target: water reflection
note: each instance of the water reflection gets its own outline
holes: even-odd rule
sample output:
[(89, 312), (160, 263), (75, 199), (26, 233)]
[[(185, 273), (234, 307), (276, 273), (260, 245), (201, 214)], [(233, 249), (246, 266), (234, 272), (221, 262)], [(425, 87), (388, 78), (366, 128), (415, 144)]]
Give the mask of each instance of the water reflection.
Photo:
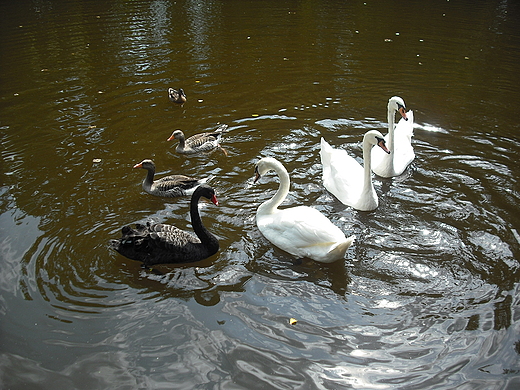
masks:
[(215, 28), (218, 24), (219, 10), (219, 4), (212, 1), (203, 1), (195, 0), (193, 1), (187, 1), (186, 6), (187, 15), (189, 19), (189, 31), (191, 38), (192, 45), (189, 51), (193, 56), (191, 63), (197, 64), (196, 69), (191, 70), (196, 74), (202, 76), (209, 76), (208, 72), (211, 68), (212, 46), (209, 41), (210, 36), (215, 34)]
[[(501, 0), (489, 3), (447, 2), (432, 8), (422, 3), (400, 8), (381, 2), (305, 2), (301, 3), (200, 1), (101, 3), (20, 2), (1, 4), (2, 15), (11, 15), (1, 25), (1, 126), (0, 252), (1, 376), (5, 388), (32, 386), (69, 388), (172, 387), (296, 388), (304, 383), (311, 388), (410, 388), (453, 387), (512, 388), (518, 383), (519, 249), (517, 206), (519, 202), (515, 111), (519, 93), (511, 86), (518, 85), (517, 6)], [(216, 210), (204, 209), (204, 217), (220, 239), (221, 251), (211, 258), (193, 265), (164, 265), (151, 270), (109, 251), (106, 244), (126, 223), (166, 222), (190, 231), (187, 199), (165, 200), (144, 194), (133, 164), (152, 157), (165, 173), (180, 172), (194, 176), (211, 175), (221, 206)], [(362, 133), (373, 128), (386, 132), (385, 102), (394, 94), (401, 94), (416, 114), (414, 146), (417, 158), (403, 176), (391, 179), (374, 178), (381, 206), (374, 212), (358, 212), (342, 205), (322, 187), (318, 140), (322, 134), (360, 160)], [(254, 163), (262, 156), (273, 156), (286, 164), (293, 182), (285, 206), (304, 204), (318, 208), (346, 233), (359, 237), (344, 262), (325, 265), (306, 260), (299, 262), (270, 244), (257, 230), (254, 217), (257, 206), (270, 197), (278, 182), (271, 176), (263, 186), (252, 185)], [(174, 154), (166, 139), (176, 127), (191, 135), (219, 122), (231, 125), (223, 144), (229, 154), (189, 159)], [(186, 89), (190, 99), (183, 108), (170, 105), (165, 91), (173, 82)]]

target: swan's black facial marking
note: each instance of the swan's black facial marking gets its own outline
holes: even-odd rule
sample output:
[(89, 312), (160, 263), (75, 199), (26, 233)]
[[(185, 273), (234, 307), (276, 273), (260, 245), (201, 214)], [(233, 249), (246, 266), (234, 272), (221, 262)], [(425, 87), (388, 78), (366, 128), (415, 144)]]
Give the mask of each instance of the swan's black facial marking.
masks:
[(256, 183), (261, 177), (260, 172), (259, 174), (258, 166), (256, 166), (255, 169), (255, 176), (254, 183)]

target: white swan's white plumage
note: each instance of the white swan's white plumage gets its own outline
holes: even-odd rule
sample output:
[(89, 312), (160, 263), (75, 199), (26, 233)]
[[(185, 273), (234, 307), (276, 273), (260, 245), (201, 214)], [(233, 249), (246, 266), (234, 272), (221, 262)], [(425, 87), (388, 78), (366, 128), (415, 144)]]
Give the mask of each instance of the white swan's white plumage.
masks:
[(266, 157), (257, 162), (255, 169), (255, 182), (263, 175), (272, 170), (278, 174), (280, 181), (279, 189), (272, 198), (259, 206), (256, 215), (257, 226), (263, 235), (274, 245), (299, 258), (309, 258), (319, 262), (328, 263), (344, 258), (345, 253), (354, 240), (355, 236), (348, 237), (324, 215), (316, 209), (305, 206), (300, 206), (283, 209), (277, 208), (285, 199), (290, 189), (290, 180), (286, 169), (279, 161), (273, 158)]
[(363, 152), (364, 168), (352, 157), (344, 150), (333, 148), (321, 137), (321, 148), (320, 153), (323, 170), (323, 180), (325, 188), (334, 195), (344, 204), (361, 211), (369, 211), (378, 208), (378, 198), (372, 183), (371, 164), (371, 153), (373, 146), (378, 145), (384, 152), (390, 153), (385, 145), (385, 141), (381, 133), (376, 130), (371, 130), (364, 135), (363, 142)]
[[(388, 133), (385, 137), (386, 144), (391, 154), (386, 154), (381, 150), (375, 149), (372, 154), (372, 171), (382, 177), (389, 177), (398, 176), (402, 174), (406, 168), (413, 160), (415, 156), (411, 141), (413, 135), (414, 117), (412, 111), (406, 112), (404, 100), (396, 95), (388, 100)], [(395, 115), (397, 111), (402, 117), (396, 126), (394, 126)]]

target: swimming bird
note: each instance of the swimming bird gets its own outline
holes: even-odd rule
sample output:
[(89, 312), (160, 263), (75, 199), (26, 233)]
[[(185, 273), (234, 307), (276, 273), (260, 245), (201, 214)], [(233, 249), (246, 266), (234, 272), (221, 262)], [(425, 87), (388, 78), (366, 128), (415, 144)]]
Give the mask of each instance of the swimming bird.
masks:
[(156, 169), (154, 162), (150, 159), (146, 159), (136, 165), (132, 168), (142, 168), (147, 170), (147, 175), (141, 184), (144, 191), (152, 195), (163, 197), (175, 197), (187, 195), (191, 195), (200, 184), (206, 183), (207, 178), (199, 179), (183, 175), (172, 175), (163, 177), (154, 181), (154, 177)]
[(364, 135), (363, 142), (363, 155), (364, 167), (359, 164), (353, 157), (349, 156), (345, 150), (332, 148), (322, 137), (320, 154), (323, 167), (323, 181), (325, 188), (335, 196), (344, 204), (361, 211), (369, 211), (378, 208), (378, 198), (372, 183), (371, 168), (371, 153), (373, 146), (377, 145), (387, 153), (390, 153), (385, 144), (385, 140), (380, 132), (376, 130), (371, 130)]
[(168, 97), (171, 102), (178, 104), (183, 105), (187, 100), (186, 94), (182, 88), (180, 88), (176, 90), (172, 88), (168, 88)]
[(204, 184), (196, 189), (192, 195), (190, 205), (191, 222), (195, 234), (182, 230), (172, 225), (147, 223), (146, 225), (136, 224), (135, 229), (126, 225), (122, 229), (122, 238), (109, 241), (109, 246), (125, 257), (133, 260), (142, 261), (144, 266), (167, 263), (185, 263), (198, 261), (208, 258), (219, 251), (219, 240), (203, 226), (198, 209), (198, 204), (201, 197), (207, 198), (218, 206), (218, 201), (212, 188)]
[(299, 258), (309, 258), (319, 262), (330, 263), (343, 258), (347, 250), (355, 240), (355, 236), (348, 237), (324, 215), (316, 209), (306, 206), (299, 206), (282, 209), (277, 208), (285, 199), (290, 189), (290, 180), (287, 170), (277, 159), (266, 157), (258, 161), (255, 167), (255, 183), (269, 171), (274, 170), (281, 182), (276, 193), (271, 199), (266, 201), (259, 206), (256, 213), (256, 223), (261, 233), (273, 244), (283, 250)]
[(218, 127), (218, 128), (211, 132), (207, 132), (196, 134), (186, 139), (184, 133), (180, 130), (175, 130), (168, 139), (168, 141), (175, 139), (180, 140), (175, 150), (178, 153), (187, 155), (202, 154), (208, 154), (212, 152), (217, 148), (220, 148), (227, 156), (227, 153), (220, 145), (222, 135), (227, 129), (229, 125), (223, 124)]
[[(414, 118), (412, 111), (406, 112), (405, 104), (403, 99), (397, 96), (394, 96), (389, 99), (387, 107), (388, 127), (388, 133), (385, 137), (386, 145), (390, 151), (389, 155), (379, 149), (374, 150), (371, 157), (372, 165), (372, 171), (382, 177), (389, 177), (398, 176), (402, 174), (415, 157), (415, 154), (411, 142), (413, 134)], [(402, 117), (396, 126), (394, 126), (395, 116), (397, 111)]]

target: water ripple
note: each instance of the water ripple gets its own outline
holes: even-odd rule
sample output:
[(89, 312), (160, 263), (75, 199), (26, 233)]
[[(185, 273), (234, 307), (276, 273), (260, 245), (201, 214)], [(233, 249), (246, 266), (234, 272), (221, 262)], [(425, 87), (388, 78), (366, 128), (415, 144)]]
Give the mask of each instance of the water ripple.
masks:
[[(512, 42), (516, 9), (512, 6), (448, 1), (439, 8), (411, 6), (415, 24), (436, 26), (427, 34), (417, 35), (412, 27), (381, 36), (367, 21), (396, 20), (400, 10), (383, 2), (362, 4), (367, 20), (356, 18), (357, 6), (304, 4), (285, 7), (212, 1), (130, 2), (109, 5), (93, 1), (79, 7), (67, 2), (5, 2), (1, 7), (10, 18), (3, 24), (0, 144), (2, 185), (0, 189), (0, 310), (3, 336), (0, 369), (3, 387), (16, 388), (35, 383), (48, 388), (161, 388), (341, 388), (514, 388), (518, 381), (519, 330), (519, 262), (517, 145), (514, 117), (516, 47)], [(155, 198), (141, 191), (142, 172), (131, 168), (144, 158), (153, 158), (161, 175), (180, 173), (211, 178), (221, 206), (200, 206), (203, 222), (220, 239), (220, 252), (198, 264), (162, 265), (149, 269), (108, 249), (108, 240), (119, 236), (123, 225), (152, 221), (170, 223), (191, 232), (188, 198)], [(363, 133), (372, 128), (386, 132), (386, 99), (393, 94), (402, 94), (417, 119), (413, 141), (416, 159), (401, 177), (372, 179), (381, 204), (374, 212), (360, 212), (345, 206), (323, 188), (318, 139), (322, 136), (361, 162)], [(321, 211), (346, 234), (358, 236), (343, 261), (331, 265), (296, 259), (272, 245), (257, 231), (255, 209), (275, 193), (280, 179), (270, 174), (254, 185), (254, 164), (262, 156), (275, 156), (287, 166), (293, 184), (282, 208), (305, 204)], [(191, 134), (214, 128), (218, 122), (231, 125), (222, 143), (228, 152), (190, 158), (178, 155), (166, 138), (177, 127)], [(189, 101), (182, 107), (171, 105), (165, 92), (169, 85), (186, 89)], [(477, 36), (488, 45), (466, 45)], [(470, 23), (478, 13), (481, 23)]]

